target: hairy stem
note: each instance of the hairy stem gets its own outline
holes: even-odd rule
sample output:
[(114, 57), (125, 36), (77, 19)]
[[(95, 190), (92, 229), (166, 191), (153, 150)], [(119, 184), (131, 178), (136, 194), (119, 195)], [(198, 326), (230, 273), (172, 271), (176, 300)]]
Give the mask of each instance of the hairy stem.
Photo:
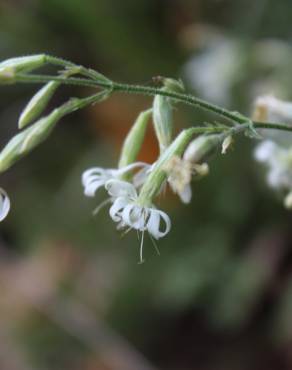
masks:
[[(89, 87), (96, 88), (103, 88), (111, 90), (113, 92), (119, 92), (133, 94), (137, 94), (149, 96), (162, 95), (176, 100), (182, 103), (214, 113), (226, 119), (230, 120), (235, 124), (243, 124), (247, 123), (252, 124), (254, 128), (261, 128), (288, 131), (292, 131), (292, 127), (284, 123), (257, 122), (253, 122), (247, 117), (239, 113), (228, 110), (191, 95), (177, 92), (169, 91), (154, 87), (113, 82), (109, 80), (100, 81), (97, 76), (98, 72), (81, 67), (83, 72), (86, 71), (85, 75), (91, 78), (66, 78), (61, 76), (29, 74), (17, 74), (15, 78), (16, 82), (25, 83), (46, 83), (50, 81), (57, 81), (63, 84)], [(72, 63), (58, 58), (50, 57), (49, 60), (52, 64), (56, 64), (68, 67), (72, 67), (77, 66)]]

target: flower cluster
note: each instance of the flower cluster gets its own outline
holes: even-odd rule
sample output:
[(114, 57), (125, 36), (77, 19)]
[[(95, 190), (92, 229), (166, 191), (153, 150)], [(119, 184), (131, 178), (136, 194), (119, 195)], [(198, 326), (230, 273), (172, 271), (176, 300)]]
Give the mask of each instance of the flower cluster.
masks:
[[(185, 203), (190, 203), (192, 195), (191, 181), (208, 174), (209, 167), (206, 161), (215, 150), (221, 147), (221, 153), (225, 154), (232, 145), (236, 134), (243, 133), (252, 138), (258, 138), (257, 129), (264, 139), (257, 147), (255, 153), (256, 160), (267, 165), (268, 170), (267, 181), (272, 188), (284, 190), (286, 194), (284, 202), (287, 208), (292, 208), (292, 154), (291, 135), (287, 134), (292, 128), (292, 103), (278, 99), (272, 96), (261, 96), (256, 100), (253, 116), (249, 118), (237, 112), (225, 109), (185, 93), (183, 83), (170, 78), (158, 77), (157, 81), (161, 86), (151, 87), (118, 83), (112, 81), (98, 72), (55, 57), (41, 54), (9, 59), (0, 63), (0, 85), (11, 84), (19, 82), (39, 82), (45, 84), (30, 100), (20, 115), (18, 122), (19, 131), (0, 152), (0, 174), (7, 170), (41, 143), (46, 140), (62, 117), (86, 106), (104, 101), (115, 91), (144, 94), (153, 96), (152, 106), (139, 114), (124, 141), (116, 168), (107, 169), (99, 167), (91, 167), (82, 174), (82, 182), (85, 196), (94, 197), (99, 189), (104, 188), (108, 194), (108, 198), (95, 209), (96, 214), (103, 205), (110, 204), (109, 214), (119, 230), (135, 230), (142, 233), (140, 248), (140, 260), (143, 261), (143, 244), (145, 230), (152, 239), (158, 240), (168, 234), (171, 228), (170, 216), (155, 206), (155, 199), (168, 186)], [(174, 118), (174, 104), (180, 102), (215, 113), (225, 120), (223, 124), (217, 121), (183, 130), (175, 137)], [(83, 98), (72, 98), (44, 116), (43, 113), (53, 95), (62, 84), (74, 84), (99, 88), (98, 92)], [(151, 164), (137, 161), (148, 124), (151, 118), (159, 149), (158, 158)], [(6, 217), (10, 208), (10, 200), (4, 189), (0, 188), (0, 222)], [(33, 74), (33, 71), (49, 64), (60, 67), (56, 76)], [(221, 57), (227, 49), (233, 55), (235, 49), (233, 43), (223, 43), (218, 50)], [(221, 87), (216, 93), (219, 98), (223, 96)], [(225, 72), (230, 76), (235, 72), (225, 68)], [(207, 57), (208, 64), (213, 65), (213, 58)], [(225, 63), (227, 58), (220, 58)]]
[[(189, 203), (191, 199), (191, 181), (193, 177), (200, 177), (208, 173), (208, 165), (201, 162), (223, 138), (219, 135), (211, 135), (201, 136), (189, 143), (194, 133), (193, 129), (184, 130), (166, 146), (165, 136), (160, 133), (165, 131), (158, 129), (157, 139), (162, 141), (161, 152), (157, 160), (151, 165), (141, 162), (134, 162), (136, 155), (132, 156), (133, 152), (138, 153), (137, 142), (138, 136), (139, 148), (142, 143), (140, 129), (145, 133), (145, 127), (141, 123), (141, 118), (148, 120), (148, 115), (140, 115), (124, 141), (128, 144), (123, 146), (120, 157), (119, 167), (115, 169), (106, 169), (98, 167), (90, 168), (82, 174), (82, 184), (84, 188), (84, 194), (89, 197), (93, 197), (99, 189), (104, 188), (108, 194), (108, 198), (96, 208), (95, 213), (99, 211), (103, 206), (110, 203), (109, 215), (117, 225), (117, 230), (135, 230), (142, 233), (140, 248), (140, 262), (143, 262), (143, 253), (144, 233), (147, 232), (151, 238), (157, 240), (167, 235), (171, 228), (171, 222), (169, 217), (164, 211), (157, 209), (154, 203), (155, 197), (157, 197), (168, 183), (175, 194), (176, 192), (184, 203)], [(165, 124), (161, 118), (155, 123)]]
[[(277, 132), (273, 134), (264, 129), (261, 129), (262, 135), (266, 137), (261, 143), (257, 145), (254, 155), (255, 159), (259, 162), (265, 164), (268, 170), (267, 177), (267, 182), (270, 187), (276, 190), (280, 190), (285, 192), (284, 205), (291, 210), (292, 206), (292, 155), (291, 134)], [(284, 121), (292, 124), (292, 102), (283, 101), (271, 95), (264, 96), (258, 97), (255, 103), (255, 108), (253, 116), (254, 119), (260, 121), (264, 121), (268, 120), (274, 122), (279, 122)]]

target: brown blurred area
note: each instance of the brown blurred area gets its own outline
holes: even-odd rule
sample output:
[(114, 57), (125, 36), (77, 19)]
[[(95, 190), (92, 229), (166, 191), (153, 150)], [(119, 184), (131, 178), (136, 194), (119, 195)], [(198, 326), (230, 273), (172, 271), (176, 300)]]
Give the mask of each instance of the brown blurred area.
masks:
[[(244, 138), (237, 140), (233, 150), (225, 156), (215, 156), (210, 162), (210, 175), (199, 182), (193, 182), (193, 202), (185, 207), (169, 192), (157, 202), (172, 218), (172, 230), (168, 237), (158, 242), (159, 257), (149, 238), (145, 240), (146, 263), (138, 265), (139, 243), (134, 232), (121, 236), (109, 218), (107, 208), (94, 217), (91, 213), (106, 195), (101, 191), (94, 199), (84, 198), (80, 178), (85, 169), (95, 166), (115, 168), (125, 135), (140, 111), (151, 107), (151, 97), (116, 94), (107, 101), (66, 117), (46, 142), (1, 177), (1, 184), (11, 196), (12, 210), (0, 229), (0, 370), (159, 370), (292, 370), (292, 253), (291, 214), (282, 207), (281, 199), (265, 185), (264, 171), (252, 159), (253, 143)], [(155, 76), (182, 78), (189, 91), (212, 102), (249, 114), (254, 96), (271, 92), (291, 101), (291, 1), (249, 0), (123, 0), (1, 0), (0, 5), (0, 59), (33, 53), (48, 53), (97, 69), (114, 80), (151, 85)], [(18, 115), (38, 86), (13, 85), (0, 87), (1, 146), (16, 133)], [(177, 105), (175, 111), (175, 130), (214, 119), (204, 112)], [(85, 96), (90, 92), (86, 88), (61, 87), (48, 107), (48, 111), (72, 96)], [(158, 151), (152, 128), (149, 129), (139, 159), (152, 163)]]

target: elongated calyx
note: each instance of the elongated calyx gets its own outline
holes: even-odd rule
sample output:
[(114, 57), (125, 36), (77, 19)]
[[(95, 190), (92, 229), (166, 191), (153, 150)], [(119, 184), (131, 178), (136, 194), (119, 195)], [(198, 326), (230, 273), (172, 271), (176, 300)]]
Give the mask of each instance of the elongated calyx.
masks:
[(63, 115), (60, 109), (55, 109), (52, 113), (47, 116), (40, 119), (34, 124), (18, 134), (12, 138), (0, 153), (0, 172), (4, 171), (11, 167), (16, 161), (20, 159), (27, 154), (48, 137), (55, 125), (62, 116)]
[(34, 55), (21, 57), (11, 58), (4, 61), (0, 63), (0, 71), (4, 69), (13, 69), (14, 72), (28, 72), (33, 70), (42, 66), (46, 63), (46, 55), (44, 54), (37, 54), (39, 55)]
[(129, 132), (123, 144), (120, 157), (119, 164), (119, 168), (127, 166), (135, 161), (140, 150), (144, 139), (146, 129), (150, 118), (152, 113), (152, 109), (149, 109), (140, 113), (132, 127)]
[(45, 109), (49, 101), (60, 84), (60, 83), (55, 81), (51, 81), (43, 87), (34, 95), (26, 106), (21, 114), (19, 119), (18, 126), (20, 129), (23, 128), (38, 118)]

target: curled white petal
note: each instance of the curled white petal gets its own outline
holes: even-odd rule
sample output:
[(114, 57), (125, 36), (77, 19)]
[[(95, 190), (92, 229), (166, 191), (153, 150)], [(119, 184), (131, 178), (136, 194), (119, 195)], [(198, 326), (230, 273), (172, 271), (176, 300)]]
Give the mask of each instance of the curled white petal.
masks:
[[(147, 229), (150, 234), (156, 239), (163, 237), (170, 231), (171, 227), (171, 222), (169, 217), (166, 213), (159, 210), (154, 209), (150, 209), (150, 216), (147, 225)], [(164, 231), (161, 231), (161, 220), (163, 220), (165, 224), (165, 228)]]
[(182, 202), (186, 204), (190, 203), (192, 195), (191, 185), (190, 184), (186, 184), (183, 190), (179, 192), (178, 193), (179, 196)]
[(122, 214), (122, 218), (125, 224), (132, 228), (133, 228), (140, 231), (144, 231), (147, 229), (146, 222), (149, 213), (148, 209), (134, 204), (128, 204), (124, 209)]
[(115, 198), (118, 197), (127, 197), (131, 199), (133, 199), (137, 198), (137, 193), (135, 188), (131, 183), (124, 181), (115, 179), (111, 179), (106, 182), (105, 187), (109, 194), (111, 196)]
[(110, 209), (109, 213), (114, 222), (118, 222), (121, 221), (121, 213), (124, 208), (128, 203), (128, 201), (127, 199), (122, 197), (119, 197), (114, 200), (113, 204)]
[(90, 197), (94, 197), (97, 190), (105, 185), (105, 181), (104, 180), (100, 180), (97, 179), (93, 180), (85, 186), (84, 193), (84, 195)]
[(105, 176), (106, 170), (102, 168), (98, 167), (93, 167), (95, 168), (90, 168), (85, 171), (84, 172), (82, 175), (82, 182), (83, 186), (86, 186), (89, 180), (90, 182), (92, 178), (94, 178), (99, 177), (97, 178), (103, 177)]
[(122, 175), (134, 169), (141, 167), (142, 169), (144, 168), (148, 168), (150, 165), (144, 162), (135, 162), (121, 168), (115, 170), (115, 176), (117, 177)]
[(9, 212), (10, 208), (10, 200), (8, 196), (8, 195), (4, 189), (0, 188), (0, 222), (4, 220)]

